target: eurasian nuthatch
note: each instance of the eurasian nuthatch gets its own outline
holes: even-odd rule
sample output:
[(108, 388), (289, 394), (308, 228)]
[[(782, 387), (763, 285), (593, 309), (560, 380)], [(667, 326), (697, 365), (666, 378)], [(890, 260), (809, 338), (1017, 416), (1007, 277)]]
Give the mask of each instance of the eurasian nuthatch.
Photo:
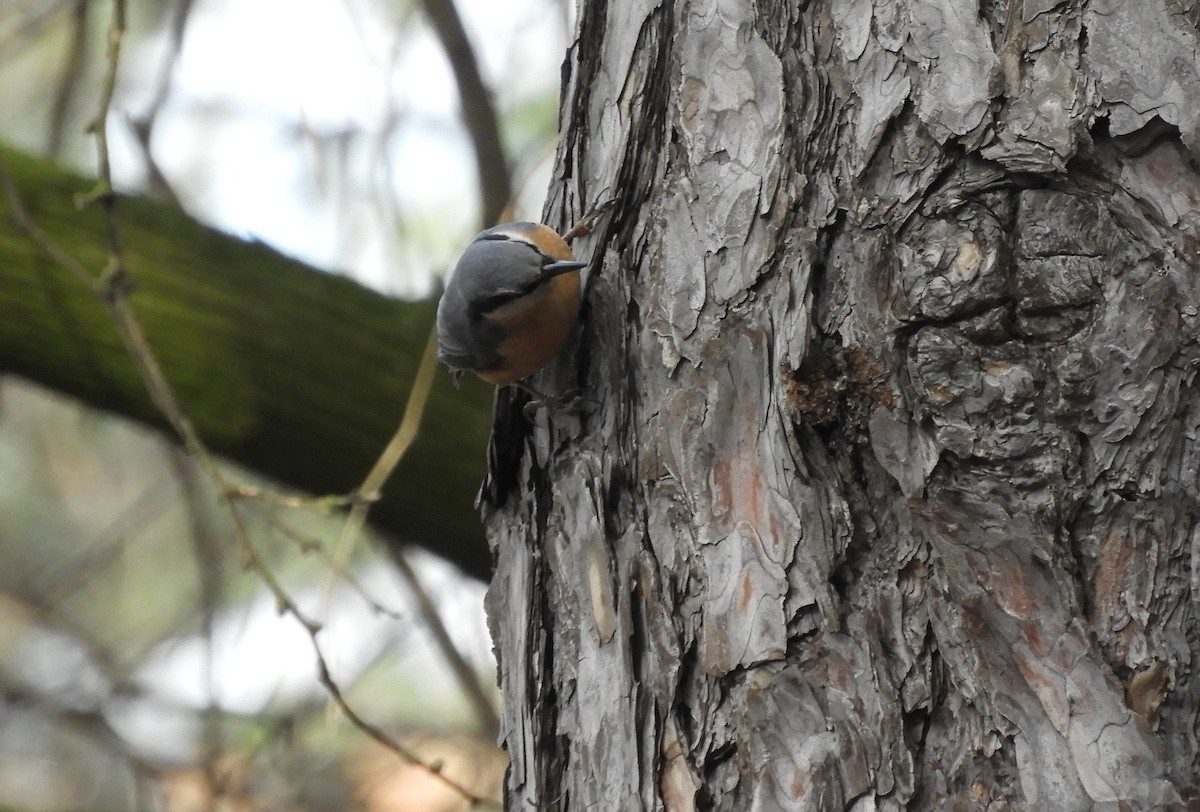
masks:
[(559, 353), (577, 321), (582, 295), (580, 271), (587, 263), (576, 261), (565, 239), (548, 226), (527, 222), (505, 223), (479, 233), (467, 247), (449, 279), (437, 311), (438, 351), (439, 359), (454, 371), (469, 370), (497, 386), (516, 382), (543, 367)]

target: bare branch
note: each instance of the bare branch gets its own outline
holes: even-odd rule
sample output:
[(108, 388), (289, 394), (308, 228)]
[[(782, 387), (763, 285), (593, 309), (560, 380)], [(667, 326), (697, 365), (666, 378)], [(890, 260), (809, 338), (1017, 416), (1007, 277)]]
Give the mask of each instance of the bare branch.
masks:
[(499, 734), (499, 719), (494, 704), (485, 692), (476, 673), (454, 643), (441, 616), (416, 572), (412, 568), (403, 552), (394, 551), (392, 558), (412, 593), (424, 621), (464, 692), (474, 706), (478, 720), (486, 735), (493, 739)]
[(168, 33), (167, 53), (163, 64), (157, 74), (157, 82), (152, 102), (142, 115), (131, 118), (129, 123), (142, 152), (148, 174), (150, 188), (178, 203), (178, 197), (155, 159), (151, 146), (154, 130), (159, 115), (170, 93), (172, 79), (182, 46), (183, 36), (194, 5), (194, 0), (179, 0), (172, 13)]
[(379, 498), (381, 489), (402, 459), (417, 436), (432, 387), (437, 365), (437, 343), (435, 330), (431, 329), (400, 423), (395, 433), (360, 486), (350, 498), (350, 511), (333, 556), (334, 570), (344, 569), (349, 560), (354, 544), (365, 522), (369, 505)]
[(87, 44), (87, 14), (90, 0), (75, 0), (71, 23), (71, 41), (51, 110), (51, 117), (48, 136), (48, 151), (54, 155), (58, 155), (62, 147), (68, 110), (83, 75), (83, 68)]
[(501, 802), (483, 797), (472, 792), (464, 786), (444, 775), (440, 765), (427, 763), (413, 751), (401, 745), (378, 727), (359, 716), (349, 704), (329, 672), (327, 663), (320, 649), (316, 647), (319, 679), (343, 714), (357, 727), (384, 747), (411, 765), (420, 768), (469, 802), (472, 807), (502, 809)]
[[(398, 429), (361, 485), (351, 497), (351, 506), (331, 562), (334, 578), (344, 576), (355, 543), (366, 520), (369, 507), (378, 497), (380, 491), (417, 436), (437, 367), (436, 334), (432, 329)], [(499, 720), (493, 705), (481, 686), (477, 676), (456, 646), (421, 581), (402, 553), (395, 552), (392, 558), (415, 598), (424, 621), (464, 692), (475, 708), (477, 716), (486, 734), (493, 739), (499, 730)]]
[(482, 224), (487, 227), (503, 219), (512, 197), (512, 184), (507, 160), (500, 135), (498, 121), (491, 95), (483, 80), (475, 55), (452, 0), (424, 0), (425, 11), (449, 59), (458, 86), (463, 117), (474, 149), (480, 185), (482, 205)]

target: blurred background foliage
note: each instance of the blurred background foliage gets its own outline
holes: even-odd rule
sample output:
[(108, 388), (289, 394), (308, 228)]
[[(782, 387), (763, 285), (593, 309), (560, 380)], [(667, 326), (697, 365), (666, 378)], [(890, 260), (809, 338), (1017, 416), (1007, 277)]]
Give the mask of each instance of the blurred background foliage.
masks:
[[(126, 809), (451, 810), (470, 804), (430, 775), (432, 766), (482, 798), (498, 798), (505, 762), (495, 743), (494, 664), (481, 606), (483, 587), (427, 553), (409, 553), (398, 563), (377, 544), (359, 544), (347, 573), (335, 577), (330, 562), (343, 517), (302, 505), (251, 498), (237, 514), (289, 597), (323, 625), (317, 636), (334, 682), (359, 715), (417, 753), (425, 767), (409, 764), (349, 723), (319, 681), (312, 639), (294, 618), (283, 614), (233, 538), (232, 518), (195, 462), (161, 435), (15, 378), (0, 378), (0, 809)], [(569, 5), (559, 0), (427, 0), (127, 0), (127, 30), (109, 122), (114, 181), (120, 190), (178, 203), (205, 222), (393, 295), (428, 296), (456, 253), (493, 211), (500, 180), (512, 216), (538, 219), (555, 144), (559, 68), (572, 24)], [(105, 73), (112, 0), (5, 0), (0, 15), (0, 140), (88, 173), (97, 171), (91, 132)], [(502, 158), (481, 159), (479, 132), (462, 69), (472, 59), (494, 106)], [(273, 485), (224, 463), (230, 479), (271, 489)], [(469, 51), (446, 34), (447, 12), (462, 25)]]

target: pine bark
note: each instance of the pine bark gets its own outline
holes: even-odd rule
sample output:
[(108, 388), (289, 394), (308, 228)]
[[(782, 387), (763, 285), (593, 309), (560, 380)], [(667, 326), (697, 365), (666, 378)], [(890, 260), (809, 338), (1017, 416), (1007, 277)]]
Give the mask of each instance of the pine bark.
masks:
[(1196, 14), (1178, 3), (906, 0), (611, 2), (584, 2), (566, 70), (554, 219), (617, 195), (611, 219), (575, 250), (593, 263), (580, 342), (534, 382), (540, 391), (579, 390), (578, 409), (500, 404), (485, 509), (498, 567), (487, 599), (504, 691), (511, 809), (1162, 809), (1200, 803), (1196, 616), (1200, 405), (1195, 379), (1200, 304), (1200, 64)]

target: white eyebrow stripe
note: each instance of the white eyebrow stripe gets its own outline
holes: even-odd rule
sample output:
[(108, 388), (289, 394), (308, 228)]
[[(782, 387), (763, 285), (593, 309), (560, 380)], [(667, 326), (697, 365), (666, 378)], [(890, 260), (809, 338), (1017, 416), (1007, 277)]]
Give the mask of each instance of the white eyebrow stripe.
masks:
[(541, 254), (541, 250), (528, 234), (519, 230), (504, 228), (493, 228), (490, 232), (491, 237), (500, 236), (511, 241), (518, 241), (531, 246)]

